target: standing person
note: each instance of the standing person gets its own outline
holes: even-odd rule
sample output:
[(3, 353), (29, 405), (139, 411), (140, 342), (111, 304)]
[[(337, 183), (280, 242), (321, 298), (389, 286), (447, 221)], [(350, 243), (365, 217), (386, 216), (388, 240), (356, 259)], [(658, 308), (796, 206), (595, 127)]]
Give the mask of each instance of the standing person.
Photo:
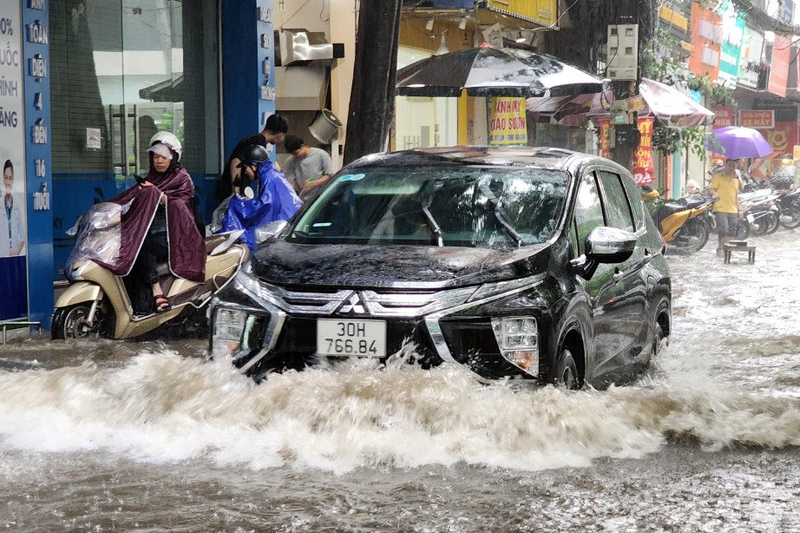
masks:
[(221, 201), (233, 195), (233, 184), (240, 175), (241, 170), (240, 164), (250, 147), (257, 145), (266, 148), (268, 144), (276, 144), (284, 141), (284, 137), (288, 131), (288, 122), (286, 118), (275, 113), (267, 118), (264, 129), (259, 133), (247, 137), (241, 140), (233, 150), (229, 159), (218, 182), (216, 193), (217, 199)]
[(16, 202), (13, 194), (14, 172), (13, 164), (10, 160), (6, 160), (3, 169), (4, 195), (3, 194), (4, 215), (0, 224), (0, 256), (16, 256), (21, 255), (25, 244), (25, 239), (23, 233), (23, 217), (22, 213), (23, 205), (18, 201)]
[(294, 135), (287, 135), (284, 142), (285, 150), (292, 154), (287, 161), (285, 172), (287, 178), (301, 198), (305, 200), (329, 180), (332, 174), (332, 162), (328, 153), (322, 149), (308, 146), (301, 137)]
[(722, 257), (724, 253), (724, 245), (736, 234), (736, 230), (741, 213), (738, 197), (741, 187), (741, 175), (737, 167), (738, 159), (727, 159), (722, 171), (714, 174), (709, 188), (712, 199), (717, 200), (713, 206), (713, 210), (718, 230), (718, 241), (717, 256)]

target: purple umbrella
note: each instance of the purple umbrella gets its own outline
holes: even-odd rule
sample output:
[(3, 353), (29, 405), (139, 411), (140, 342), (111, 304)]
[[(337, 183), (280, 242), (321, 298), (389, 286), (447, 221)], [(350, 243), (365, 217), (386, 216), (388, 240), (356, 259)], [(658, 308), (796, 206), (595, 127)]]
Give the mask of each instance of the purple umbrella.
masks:
[(715, 130), (709, 135), (706, 144), (706, 148), (711, 151), (725, 156), (731, 159), (735, 159), (755, 157), (762, 157), (773, 153), (774, 150), (758, 130), (744, 127), (729, 126)]

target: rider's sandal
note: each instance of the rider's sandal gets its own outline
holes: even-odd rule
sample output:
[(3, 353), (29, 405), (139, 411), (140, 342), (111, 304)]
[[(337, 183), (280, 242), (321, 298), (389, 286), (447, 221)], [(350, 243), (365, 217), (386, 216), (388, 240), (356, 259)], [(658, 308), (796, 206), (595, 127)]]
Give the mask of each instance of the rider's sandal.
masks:
[(155, 299), (156, 311), (157, 313), (161, 313), (170, 310), (171, 306), (170, 302), (163, 294), (155, 295)]

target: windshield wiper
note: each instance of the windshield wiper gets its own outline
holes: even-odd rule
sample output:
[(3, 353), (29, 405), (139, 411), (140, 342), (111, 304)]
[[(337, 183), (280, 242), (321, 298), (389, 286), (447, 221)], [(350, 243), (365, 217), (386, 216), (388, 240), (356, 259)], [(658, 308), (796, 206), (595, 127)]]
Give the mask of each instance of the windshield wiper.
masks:
[(443, 234), (441, 228), (437, 223), (426, 205), (422, 207), (422, 212), (426, 218), (430, 226), (432, 234), (437, 238), (437, 247), (443, 247), (444, 245)]
[(494, 208), (493, 213), (496, 219), (504, 229), (509, 237), (516, 243), (517, 247), (521, 247), (524, 243), (522, 237), (505, 218), (501, 209), (499, 200), (491, 190), (486, 183), (481, 183), (479, 187), (481, 191), (487, 197)]

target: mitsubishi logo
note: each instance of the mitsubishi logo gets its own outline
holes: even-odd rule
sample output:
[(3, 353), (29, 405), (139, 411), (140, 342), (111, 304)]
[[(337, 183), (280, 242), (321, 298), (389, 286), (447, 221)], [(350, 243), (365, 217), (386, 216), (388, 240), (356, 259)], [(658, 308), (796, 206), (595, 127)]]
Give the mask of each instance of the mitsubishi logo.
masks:
[(354, 314), (362, 314), (366, 313), (365, 307), (358, 292), (353, 292), (338, 309), (338, 313), (345, 314), (349, 313)]

